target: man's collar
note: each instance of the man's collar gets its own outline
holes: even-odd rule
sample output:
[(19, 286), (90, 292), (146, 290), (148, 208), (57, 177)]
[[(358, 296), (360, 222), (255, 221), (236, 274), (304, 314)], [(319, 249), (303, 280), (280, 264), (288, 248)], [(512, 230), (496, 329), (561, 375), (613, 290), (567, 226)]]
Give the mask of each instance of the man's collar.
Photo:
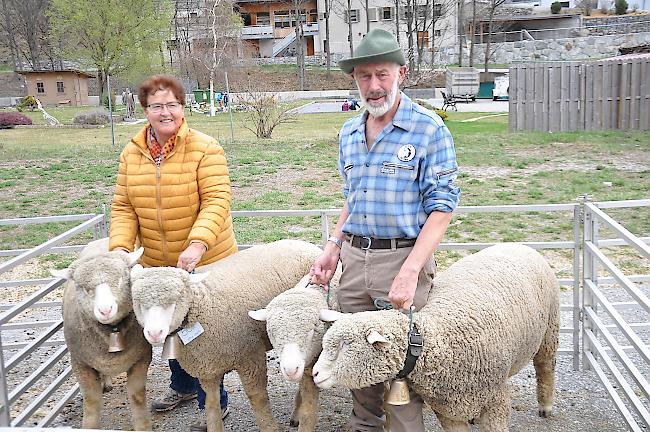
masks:
[[(392, 120), (393, 125), (407, 131), (411, 128), (412, 101), (406, 94), (400, 91), (400, 102), (397, 110)], [(368, 116), (368, 111), (364, 109), (364, 112), (357, 116), (355, 123), (353, 123), (352, 128), (353, 131), (358, 131), (364, 126)]]

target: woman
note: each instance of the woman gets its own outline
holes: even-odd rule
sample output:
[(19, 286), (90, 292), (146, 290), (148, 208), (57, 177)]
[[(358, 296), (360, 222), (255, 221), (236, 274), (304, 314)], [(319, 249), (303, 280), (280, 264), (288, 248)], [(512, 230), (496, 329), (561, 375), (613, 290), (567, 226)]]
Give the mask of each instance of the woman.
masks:
[[(185, 91), (178, 79), (168, 75), (156, 75), (145, 80), (140, 87), (138, 97), (149, 123), (126, 145), (121, 155), (116, 189), (112, 204), (109, 249), (131, 251), (137, 237), (145, 249), (141, 261), (144, 266), (175, 266), (190, 272), (197, 266), (208, 264), (235, 253), (237, 249), (230, 211), (230, 183), (224, 151), (215, 139), (188, 127), (184, 117)], [(185, 372), (175, 360), (170, 360), (171, 382), (169, 392), (161, 399), (154, 401), (152, 408), (157, 411), (168, 411), (184, 401), (198, 397), (199, 409), (205, 409), (205, 395), (197, 380)], [(223, 418), (227, 415), (227, 394), (221, 385), (221, 405)], [(191, 427), (192, 431), (206, 430), (204, 421)]]

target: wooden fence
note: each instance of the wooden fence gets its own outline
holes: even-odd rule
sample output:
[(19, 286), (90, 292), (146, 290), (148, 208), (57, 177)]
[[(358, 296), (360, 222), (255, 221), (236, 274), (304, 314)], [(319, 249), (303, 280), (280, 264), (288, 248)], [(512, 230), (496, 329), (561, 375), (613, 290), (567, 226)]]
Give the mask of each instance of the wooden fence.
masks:
[(616, 58), (605, 60), (585, 62), (561, 62), (513, 65), (510, 69), (509, 104), (509, 123), (510, 131), (534, 131), (557, 132), (584, 130), (591, 131), (617, 129), (650, 130), (650, 56), (636, 58)]

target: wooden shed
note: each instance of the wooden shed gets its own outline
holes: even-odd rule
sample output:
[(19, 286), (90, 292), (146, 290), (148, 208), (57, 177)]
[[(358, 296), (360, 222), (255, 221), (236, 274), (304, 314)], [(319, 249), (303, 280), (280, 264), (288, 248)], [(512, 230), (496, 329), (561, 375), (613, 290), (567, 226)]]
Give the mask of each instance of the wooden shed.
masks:
[(48, 106), (76, 106), (89, 105), (88, 90), (88, 78), (94, 75), (74, 69), (65, 69), (63, 70), (46, 70), (16, 71), (25, 77), (28, 94), (34, 96), (40, 100), (43, 105)]

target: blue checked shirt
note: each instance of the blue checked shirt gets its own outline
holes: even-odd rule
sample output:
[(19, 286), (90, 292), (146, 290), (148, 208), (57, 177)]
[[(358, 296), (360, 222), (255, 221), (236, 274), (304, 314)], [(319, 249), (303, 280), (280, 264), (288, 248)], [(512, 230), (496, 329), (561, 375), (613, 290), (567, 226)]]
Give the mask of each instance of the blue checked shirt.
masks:
[[(457, 205), (461, 190), (453, 185), (458, 173), (453, 140), (448, 129), (438, 115), (412, 102), (409, 97), (401, 92), (401, 101), (392, 122), (381, 131), (371, 149), (367, 150), (365, 135), (366, 112), (348, 120), (340, 131), (339, 169), (344, 180), (343, 192), (348, 204), (349, 216), (343, 225), (343, 232), (355, 235), (379, 238), (417, 238), (429, 214), (434, 211), (452, 212)], [(414, 148), (416, 154), (409, 160), (405, 160), (410, 157)], [(402, 157), (402, 161), (398, 156), (398, 151)], [(409, 144), (414, 147), (403, 147)]]

